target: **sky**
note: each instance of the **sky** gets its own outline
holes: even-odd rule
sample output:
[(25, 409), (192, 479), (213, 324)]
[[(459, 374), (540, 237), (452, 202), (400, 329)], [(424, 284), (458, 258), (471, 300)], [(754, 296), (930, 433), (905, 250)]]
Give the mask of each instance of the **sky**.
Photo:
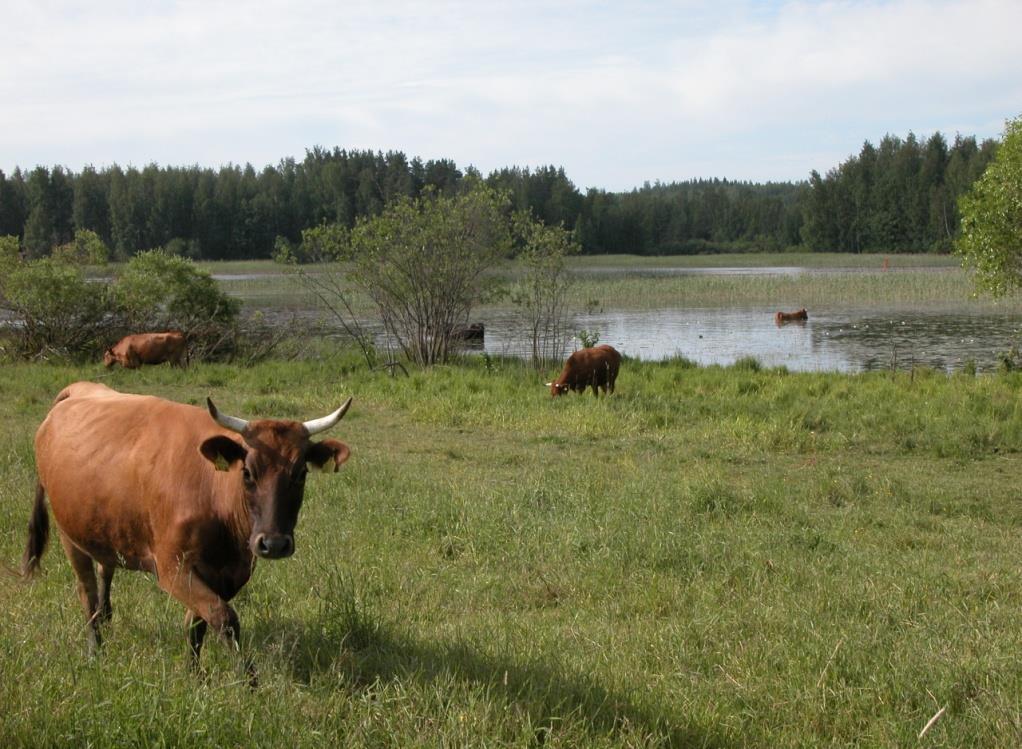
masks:
[(487, 173), (505, 166), (561, 166), (577, 187), (621, 191), (651, 183), (715, 177), (759, 182), (805, 180), (814, 169), (824, 173), (888, 134), (1000, 136), (1006, 120), (1022, 115), (1022, 0), (886, 0), (831, 2), (521, 0), (513, 3), (478, 0), (249, 0), (245, 2), (148, 0), (70, 2), (0, 0), (0, 170), (59, 164), (77, 172), (83, 167), (251, 164), (259, 169), (289, 157), (301, 160), (311, 147), (403, 151), (409, 158), (448, 159)]

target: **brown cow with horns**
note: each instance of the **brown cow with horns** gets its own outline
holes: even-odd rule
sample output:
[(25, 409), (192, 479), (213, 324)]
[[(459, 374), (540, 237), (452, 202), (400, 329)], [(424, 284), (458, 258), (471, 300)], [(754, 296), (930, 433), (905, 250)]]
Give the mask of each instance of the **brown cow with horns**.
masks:
[[(90, 653), (100, 644), (99, 624), (111, 618), (110, 584), (117, 567), (154, 573), (160, 587), (187, 607), (186, 623), (193, 661), (196, 665), (207, 626), (237, 645), (240, 631), (237, 614), (228, 603), (249, 579), (256, 558), (275, 559), (291, 556), (295, 548), (293, 534), (304, 493), (307, 464), (336, 471), (351, 453), (345, 443), (330, 438), (315, 443), (309, 437), (335, 426), (349, 409), (351, 398), (330, 415), (306, 422), (267, 419), (248, 421), (221, 413), (207, 398), (208, 410), (148, 396), (122, 394), (98, 383), (78, 382), (63, 389), (35, 436), (38, 481), (22, 568), (24, 575), (35, 573), (49, 537), (47, 494), (63, 545), (76, 576), (78, 591), (87, 618)], [(99, 585), (93, 570), (98, 563)]]
[(605, 343), (595, 347), (580, 349), (569, 356), (560, 375), (555, 381), (546, 384), (550, 389), (552, 398), (572, 390), (582, 393), (591, 385), (594, 396), (598, 396), (598, 388), (602, 388), (605, 394), (613, 393), (621, 361), (621, 353)]

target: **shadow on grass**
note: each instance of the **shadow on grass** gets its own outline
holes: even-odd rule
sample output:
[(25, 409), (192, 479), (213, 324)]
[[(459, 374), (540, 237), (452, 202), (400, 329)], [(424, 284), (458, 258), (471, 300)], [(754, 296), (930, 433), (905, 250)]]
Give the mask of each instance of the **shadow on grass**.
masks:
[(285, 619), (278, 615), (255, 622), (249, 631), (257, 648), (277, 649), (293, 680), (316, 686), (338, 679), (338, 687), (356, 691), (369, 689), (378, 684), (415, 682), (432, 686), (454, 681), (482, 688), (530, 719), (536, 745), (542, 745), (548, 735), (564, 724), (577, 728), (580, 724), (594, 740), (617, 736), (625, 742), (642, 736), (641, 743), (670, 747), (700, 747), (724, 749), (733, 743), (702, 726), (677, 726), (667, 717), (635, 704), (630, 698), (603, 687), (591, 676), (569, 672), (557, 663), (523, 662), (513, 656), (492, 655), (466, 642), (427, 642), (398, 632), (369, 616), (350, 598), (322, 606), (318, 615), (310, 620)]

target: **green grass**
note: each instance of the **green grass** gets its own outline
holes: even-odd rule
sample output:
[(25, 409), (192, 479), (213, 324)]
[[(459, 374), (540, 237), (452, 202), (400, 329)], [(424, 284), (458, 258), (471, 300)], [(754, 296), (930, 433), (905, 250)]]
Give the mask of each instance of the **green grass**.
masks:
[[(335, 434), (352, 445), (352, 458), (341, 474), (311, 476), (293, 559), (260, 565), (237, 601), (245, 648), (255, 656), (262, 686), (249, 690), (231, 652), (214, 640), (205, 648), (203, 678), (188, 673), (181, 609), (142, 574), (120, 572), (113, 583), (114, 616), (100, 659), (87, 659), (82, 618), (59, 543), (44, 558), (44, 574), (32, 584), (0, 575), (0, 744), (7, 746), (708, 746), (1015, 746), (1022, 743), (1022, 584), (1017, 555), (1022, 516), (1017, 487), (1022, 460), (1022, 377), (915, 373), (795, 374), (751, 366), (698, 368), (681, 359), (656, 364), (625, 360), (615, 396), (549, 398), (539, 378), (515, 361), (470, 361), (394, 379), (364, 370), (354, 356), (337, 354), (316, 361), (267, 363), (244, 370), (217, 365), (120, 371), (103, 380), (114, 387), (200, 404), (207, 395), (238, 415), (305, 417), (324, 414), (351, 393), (356, 402)], [(0, 558), (13, 567), (23, 546), (33, 484), (32, 434), (55, 392), (68, 381), (100, 375), (99, 367), (6, 366), (0, 410), (9, 436), (0, 455)], [(947, 710), (920, 742), (916, 735), (941, 706)]]

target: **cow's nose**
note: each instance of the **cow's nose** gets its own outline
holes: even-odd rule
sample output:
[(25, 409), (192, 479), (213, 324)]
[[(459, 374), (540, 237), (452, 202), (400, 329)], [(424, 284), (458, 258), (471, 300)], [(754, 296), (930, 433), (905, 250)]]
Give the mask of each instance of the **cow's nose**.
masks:
[(288, 535), (276, 534), (272, 535), (264, 534), (259, 534), (256, 539), (255, 546), (255, 550), (257, 555), (264, 558), (282, 558), (291, 555), (294, 549), (292, 538)]

